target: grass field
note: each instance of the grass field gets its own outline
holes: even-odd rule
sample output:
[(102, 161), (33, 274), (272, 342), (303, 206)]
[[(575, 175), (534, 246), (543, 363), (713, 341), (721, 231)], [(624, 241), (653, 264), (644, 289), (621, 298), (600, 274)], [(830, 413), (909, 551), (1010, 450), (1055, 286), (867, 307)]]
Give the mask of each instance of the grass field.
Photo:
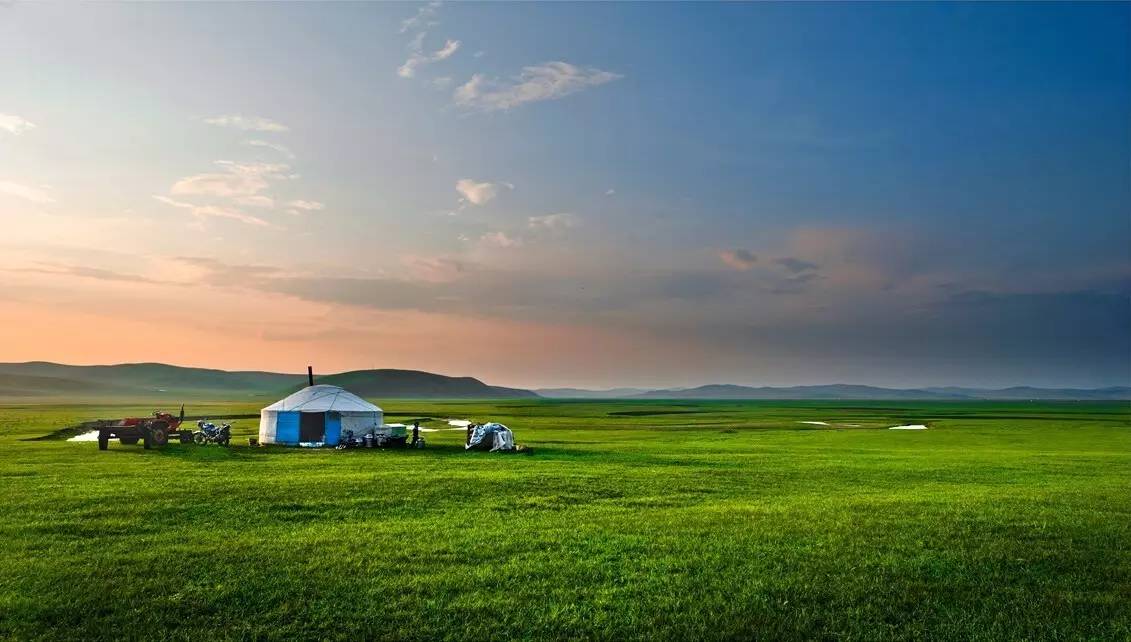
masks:
[[(493, 419), (509, 424), (533, 455), (463, 453), (461, 432), (428, 432), (428, 450), (352, 451), (174, 446), (159, 450), (33, 439), (78, 421), (151, 411), (148, 406), (0, 406), (0, 636), (11, 638), (213, 639), (217, 638), (428, 639), (565, 638), (620, 639), (1131, 639), (1131, 409), (1128, 404), (1010, 403), (565, 402), (537, 401), (482, 403), (397, 401), (384, 403), (389, 421), (417, 416)], [(258, 407), (197, 404), (190, 414), (242, 414)], [(928, 422), (932, 428), (920, 432), (886, 431), (890, 425)], [(234, 427), (242, 438), (256, 431), (256, 420), (238, 420)], [(830, 421), (828, 429), (799, 421)]]

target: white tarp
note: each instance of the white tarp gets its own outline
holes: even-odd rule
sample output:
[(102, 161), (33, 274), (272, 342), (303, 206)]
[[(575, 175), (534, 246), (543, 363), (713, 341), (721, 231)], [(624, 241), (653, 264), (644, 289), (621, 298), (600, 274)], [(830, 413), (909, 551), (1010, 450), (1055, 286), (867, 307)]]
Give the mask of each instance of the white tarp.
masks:
[(474, 448), (484, 443), (491, 443), (490, 451), (493, 452), (502, 450), (507, 451), (515, 449), (513, 434), (507, 426), (497, 423), (489, 423), (475, 426), (465, 449)]
[(507, 451), (515, 449), (513, 434), (509, 429), (503, 428), (504, 429), (494, 432), (494, 442), (490, 452), (493, 452), (502, 450)]

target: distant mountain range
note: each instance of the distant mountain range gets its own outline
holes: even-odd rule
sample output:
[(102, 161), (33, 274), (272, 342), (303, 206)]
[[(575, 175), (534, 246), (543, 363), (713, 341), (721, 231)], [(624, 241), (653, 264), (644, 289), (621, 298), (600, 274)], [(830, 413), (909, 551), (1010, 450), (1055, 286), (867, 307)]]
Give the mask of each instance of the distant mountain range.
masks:
[(337, 385), (363, 397), (378, 398), (446, 398), (506, 399), (533, 398), (539, 396), (532, 391), (488, 385), (473, 377), (452, 377), (420, 371), (387, 369), (354, 371), (315, 378), (317, 383)]
[[(251, 397), (275, 400), (307, 385), (307, 375), (249, 371), (230, 371), (182, 367), (156, 363), (125, 364), (98, 366), (78, 366), (44, 362), (0, 363), (0, 399), (59, 397), (82, 398), (160, 398), (176, 402), (183, 398), (237, 400)], [(380, 369), (355, 371), (316, 377), (316, 383), (339, 385), (367, 398), (410, 398), (483, 399), (530, 398), (538, 396), (530, 391), (491, 386), (471, 377), (452, 377), (419, 371)]]
[(541, 389), (534, 391), (544, 397), (574, 398), (665, 399), (784, 400), (1063, 400), (1131, 400), (1131, 387), (1124, 386), (1095, 389), (1051, 389), (1027, 387), (1016, 387), (1001, 389), (986, 389), (951, 387), (911, 389), (897, 389), (847, 384), (783, 387), (755, 387), (721, 384), (696, 387), (653, 390), (623, 389), (589, 391), (571, 388), (559, 389)]
[(533, 390), (540, 396), (550, 398), (575, 398), (598, 399), (621, 399), (630, 398), (652, 392), (648, 389), (636, 388), (619, 388), (604, 390), (590, 390), (574, 388), (548, 388)]
[[(472, 377), (453, 377), (413, 370), (375, 369), (316, 376), (316, 383), (338, 385), (367, 398), (499, 399), (548, 398), (603, 399), (868, 400), (1131, 400), (1131, 387), (1124, 386), (1095, 389), (1051, 389), (1027, 387), (988, 389), (953, 387), (898, 389), (845, 384), (785, 387), (754, 387), (734, 385), (708, 385), (699, 387), (652, 390), (637, 388), (598, 390), (567, 388), (529, 390), (492, 386)], [(257, 398), (273, 401), (307, 385), (306, 375), (251, 371), (231, 371), (183, 367), (156, 363), (80, 366), (43, 362), (0, 363), (0, 399), (54, 398), (83, 399), (156, 399), (178, 402), (185, 399), (233, 400)]]

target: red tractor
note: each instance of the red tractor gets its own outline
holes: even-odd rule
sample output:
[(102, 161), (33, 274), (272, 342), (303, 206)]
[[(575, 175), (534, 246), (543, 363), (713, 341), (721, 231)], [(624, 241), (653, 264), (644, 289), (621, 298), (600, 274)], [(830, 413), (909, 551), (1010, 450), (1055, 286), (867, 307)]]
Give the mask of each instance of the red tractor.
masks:
[(107, 450), (110, 438), (116, 438), (124, 445), (136, 445), (140, 440), (146, 449), (163, 446), (168, 443), (171, 436), (176, 436), (181, 443), (192, 443), (192, 432), (187, 430), (178, 430), (184, 419), (184, 408), (182, 404), (179, 417), (158, 411), (151, 417), (128, 417), (100, 428), (98, 438), (99, 450)]

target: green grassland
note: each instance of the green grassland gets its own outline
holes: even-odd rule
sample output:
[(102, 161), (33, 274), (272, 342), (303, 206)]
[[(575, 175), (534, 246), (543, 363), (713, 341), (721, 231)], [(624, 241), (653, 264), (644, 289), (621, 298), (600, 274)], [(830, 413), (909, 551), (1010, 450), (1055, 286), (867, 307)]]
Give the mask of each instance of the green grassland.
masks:
[[(0, 638), (173, 639), (257, 638), (384, 639), (1131, 639), (1131, 409), (1126, 403), (606, 402), (524, 400), (492, 402), (383, 401), (390, 421), (416, 417), (494, 419), (510, 425), (531, 454), (463, 453), (461, 432), (427, 432), (428, 449), (392, 451), (173, 446), (160, 450), (34, 439), (76, 422), (153, 410), (131, 406), (0, 405)], [(249, 404), (192, 404), (187, 413), (221, 416), (256, 412)], [(257, 428), (256, 419), (234, 421), (241, 445)], [(927, 432), (888, 431), (888, 425), (929, 422)]]

